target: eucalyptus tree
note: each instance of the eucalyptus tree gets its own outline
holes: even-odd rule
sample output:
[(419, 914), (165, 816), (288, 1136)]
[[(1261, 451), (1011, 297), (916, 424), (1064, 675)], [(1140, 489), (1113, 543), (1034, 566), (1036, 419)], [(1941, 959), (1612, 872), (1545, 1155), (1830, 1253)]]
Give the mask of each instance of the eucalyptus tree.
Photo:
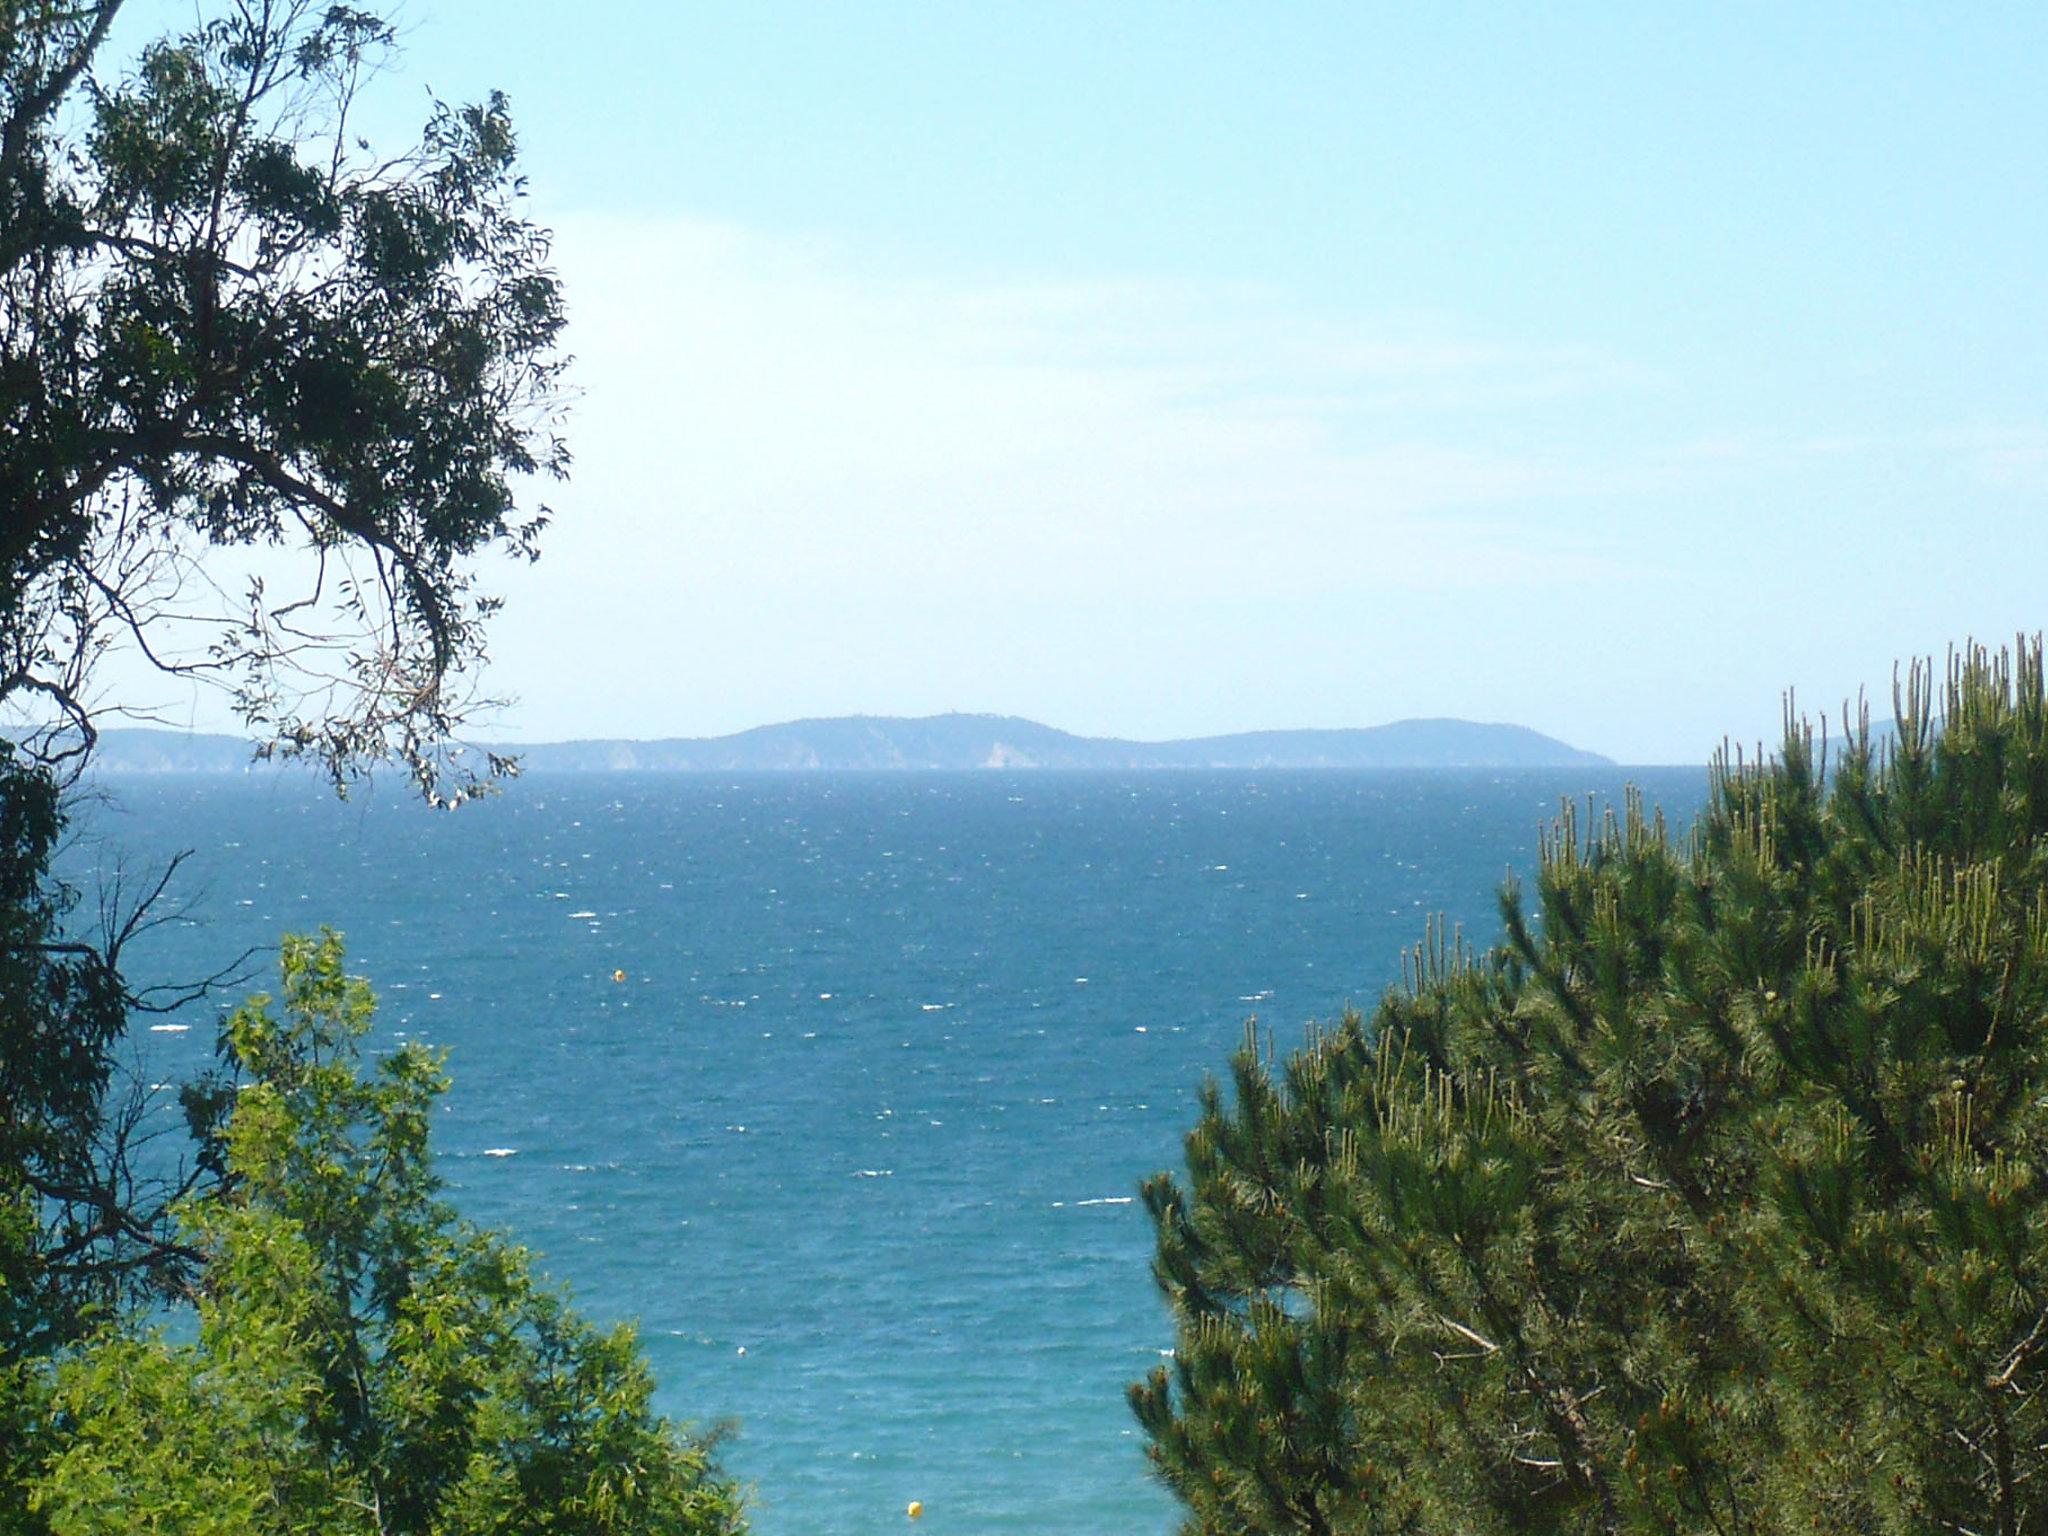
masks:
[[(0, 0), (0, 735), (0, 993), (1, 1194), (44, 1219), (13, 1262), (0, 1362), (61, 1325), (61, 1313), (95, 1285), (111, 1301), (132, 1278), (162, 1271), (139, 1252), (163, 1211), (137, 1208), (105, 1143), (123, 1120), (108, 1096), (110, 1050), (136, 994), (119, 978), (119, 945), (137, 922), (132, 906), (95, 930), (72, 920), (77, 899), (48, 870), (65, 816), (55, 792), (92, 749), (109, 651), (125, 646), (168, 672), (222, 686), (266, 751), (311, 756), (341, 784), (372, 759), (397, 757), (431, 798), (461, 798), (479, 783), (445, 746), (472, 697), (492, 600), (475, 586), (475, 559), (493, 547), (530, 557), (545, 514), (518, 510), (522, 482), (567, 470), (557, 428), (563, 312), (545, 232), (522, 216), (514, 137), (504, 99), (434, 109), (418, 142), (395, 156), (375, 156), (354, 127), (357, 94), (393, 40), (390, 24), (358, 8), (299, 0), (232, 0), (126, 62), (106, 58), (122, 0)], [(220, 560), (242, 551), (263, 561), (265, 575), (237, 591)]]
[(1158, 1236), (1156, 1271), (1178, 1322), (1176, 1359), (1131, 1391), (1159, 1472), (1184, 1502), (1190, 1533), (2048, 1531), (2048, 707), (2039, 639), (2000, 656), (1970, 650), (1940, 680), (1916, 668), (1899, 694), (1897, 735), (1879, 746), (1861, 719), (1833, 755), (1797, 722), (1774, 761), (1719, 760), (1703, 818), (1682, 838), (1636, 803), (1591, 821), (1568, 812), (1543, 844), (1532, 900), (1508, 887), (1501, 945), (1473, 955), (1433, 937), (1370, 1018), (1347, 1016), (1283, 1062), (1255, 1040), (1234, 1059), (1230, 1094), (1212, 1084), (1187, 1145), (1187, 1173), (1145, 1185)]
[[(357, 136), (355, 102), (394, 35), (388, 22), (352, 6), (297, 0), (231, 0), (184, 35), (152, 42), (129, 68), (101, 60), (122, 0), (0, 0), (0, 627), (0, 707), (45, 725), (27, 736), (57, 759), (89, 749), (95, 722), (94, 669), (111, 645), (129, 645), (170, 672), (220, 681), (268, 750), (313, 756), (340, 778), (369, 758), (399, 757), (430, 794), (460, 794), (471, 782), (441, 751), (469, 703), (493, 600), (476, 587), (473, 558), (493, 548), (531, 558), (546, 512), (519, 510), (521, 482), (567, 471), (558, 422), (563, 310), (546, 232), (523, 216), (514, 136), (505, 99), (434, 109), (416, 145), (382, 158)], [(238, 589), (217, 558), (234, 547), (270, 552), (265, 576)]]
[[(259, 1406), (265, 1393), (320, 1393), (301, 1428), (349, 1497), (370, 1489), (373, 1531), (424, 1527), (375, 1510), (377, 1486), (413, 1487), (386, 1459), (466, 1446), (469, 1462), (433, 1462), (471, 1490), (463, 1530), (640, 1530), (623, 1512), (665, 1508), (676, 1531), (724, 1528), (730, 1499), (704, 1454), (645, 1413), (645, 1370), (626, 1335), (595, 1335), (524, 1275), (524, 1260), (494, 1239), (453, 1228), (418, 1173), (401, 1198), (412, 1224), (358, 1232), (342, 1254), (284, 1191), (249, 1127), (257, 1104), (285, 1103), (306, 1137), (372, 1135), (418, 1162), (416, 1100), (434, 1088), (430, 1064), (407, 1057), (409, 1098), (276, 1098), (201, 1082), (183, 1095), (193, 1141), (179, 1166), (145, 1179), (132, 1152), (144, 1108), (114, 1067), (126, 1020), (153, 997), (123, 976), (123, 947), (152, 920), (149, 902), (102, 898), (99, 922), (52, 870), (72, 785), (110, 708), (105, 671), (115, 650), (225, 692), (263, 754), (308, 758), (343, 788), (372, 761), (396, 760), (431, 802), (462, 801), (509, 764), (469, 761), (450, 743), (473, 708), (494, 600), (478, 581), (489, 558), (531, 559), (548, 516), (534, 494), (570, 462), (561, 440), (562, 300), (545, 229), (527, 219), (507, 100), (433, 105), (414, 144), (380, 153), (360, 137), (358, 98), (393, 45), (391, 24), (365, 9), (310, 0), (207, 0), (186, 30), (127, 54), (115, 45), (122, 0), (0, 0), (0, 1430), (0, 1528), (97, 1528), (98, 1475), (198, 1499), (149, 1528), (217, 1528), (245, 1506), (226, 1496), (240, 1455), (286, 1431)], [(383, 1331), (384, 1383), (372, 1402), (332, 1379), (335, 1318), (303, 1312), (309, 1293), (242, 1289), (270, 1259), (316, 1287), (375, 1268), (382, 1290), (347, 1315)], [(199, 1459), (200, 1483), (163, 1478), (164, 1464), (94, 1462), (94, 1408), (143, 1409), (151, 1385), (213, 1400), (221, 1414), (155, 1420), (150, 1432)], [(206, 1301), (197, 1355), (133, 1337), (122, 1319), (172, 1298)], [(357, 1505), (279, 1502), (298, 1474), (283, 1462), (251, 1474), (303, 1530), (346, 1527)], [(432, 1358), (402, 1348), (429, 1320), (447, 1321)], [(54, 1465), (62, 1471), (32, 1512), (22, 1493)], [(239, 1055), (257, 1088), (292, 1076)], [(311, 1028), (300, 1010), (306, 1051), (344, 1048)], [(136, 1395), (104, 1398), (122, 1361)], [(461, 1375), (455, 1338), (478, 1343)], [(357, 1423), (345, 1455), (329, 1430)], [(419, 1284), (388, 1292), (407, 1265)]]

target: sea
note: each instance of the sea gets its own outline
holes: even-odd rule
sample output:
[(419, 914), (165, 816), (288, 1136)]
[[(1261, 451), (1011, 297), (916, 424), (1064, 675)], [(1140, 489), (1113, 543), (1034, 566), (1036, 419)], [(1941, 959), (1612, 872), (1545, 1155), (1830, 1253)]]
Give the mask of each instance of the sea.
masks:
[[(992, 1536), (1167, 1536), (1177, 1510), (1150, 1474), (1124, 1389), (1169, 1359), (1173, 1328), (1153, 1281), (1140, 1180), (1178, 1164), (1204, 1079), (1221, 1072), (1252, 1022), (1282, 1052), (1350, 1006), (1369, 1010), (1436, 914), (1482, 946), (1497, 937), (1500, 881), (1533, 865), (1539, 832), (1564, 800), (1613, 802), (1631, 782), (1682, 823), (1705, 797), (1703, 769), (532, 776), (454, 814), (426, 810), (392, 780), (343, 801), (290, 774), (111, 778), (82, 810), (65, 868), (81, 883), (119, 871), (129, 888), (174, 853), (190, 852), (171, 889), (178, 914), (131, 950), (135, 980), (194, 978), (256, 948), (244, 993), (270, 981), (278, 935), (332, 925), (382, 1000), (373, 1049), (412, 1039), (447, 1049), (453, 1084), (434, 1134), (440, 1168), (466, 1215), (512, 1234), (595, 1320), (636, 1322), (667, 1414), (700, 1426), (731, 1425), (723, 1463), (747, 1484), (759, 1536), (844, 1536), (911, 1529)], [(135, 1071), (167, 1083), (212, 1061), (221, 1002), (137, 1025)]]

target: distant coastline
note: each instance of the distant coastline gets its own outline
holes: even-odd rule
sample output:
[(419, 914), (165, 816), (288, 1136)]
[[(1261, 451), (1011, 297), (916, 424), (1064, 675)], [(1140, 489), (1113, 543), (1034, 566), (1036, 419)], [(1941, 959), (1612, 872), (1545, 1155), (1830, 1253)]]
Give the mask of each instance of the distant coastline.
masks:
[[(648, 772), (1242, 769), (1361, 768), (1397, 769), (1611, 767), (1612, 760), (1519, 725), (1418, 718), (1365, 728), (1262, 731), (1158, 742), (1080, 736), (1019, 717), (957, 713), (918, 718), (863, 716), (799, 720), (712, 738), (612, 739), (492, 746), (517, 756), (528, 773)], [(239, 773), (252, 770), (252, 745), (241, 737), (148, 729), (115, 729), (102, 732), (94, 768), (101, 774)]]

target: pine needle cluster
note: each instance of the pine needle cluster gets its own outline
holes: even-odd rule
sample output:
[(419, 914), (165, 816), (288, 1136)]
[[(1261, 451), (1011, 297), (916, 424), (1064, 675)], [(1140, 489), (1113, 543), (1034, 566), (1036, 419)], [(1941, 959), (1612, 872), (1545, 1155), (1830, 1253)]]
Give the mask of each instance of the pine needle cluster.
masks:
[(1562, 816), (1544, 840), (1533, 891), (1502, 890), (1503, 942), (1481, 954), (1433, 930), (1370, 1019), (1352, 1012), (1279, 1064), (1255, 1032), (1205, 1096), (1182, 1176), (1159, 1175), (1143, 1191), (1158, 1230), (1155, 1269), (1178, 1324), (1175, 1359), (1131, 1391), (1156, 1466), (1198, 1533), (1685, 1533), (2048, 1532), (2048, 704), (2040, 639), (1914, 669), (1896, 691), (1896, 734), (1876, 739), (1863, 712), (1836, 751), (1793, 717), (1775, 759), (1718, 758), (1706, 811), (1682, 837), (1632, 795), (1617, 813)]

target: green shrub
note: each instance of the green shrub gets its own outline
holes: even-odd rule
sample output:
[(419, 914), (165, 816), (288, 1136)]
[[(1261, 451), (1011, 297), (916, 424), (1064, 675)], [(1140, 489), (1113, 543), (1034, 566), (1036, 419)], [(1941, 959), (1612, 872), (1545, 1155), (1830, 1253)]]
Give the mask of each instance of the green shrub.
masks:
[(281, 1010), (257, 997), (230, 1020), (228, 1041), (246, 1077), (225, 1130), (227, 1182), (185, 1209), (187, 1239), (204, 1254), (195, 1342), (109, 1329), (73, 1355), (57, 1375), (54, 1453), (33, 1498), (55, 1533), (372, 1533), (376, 1536), (569, 1536), (721, 1536), (742, 1530), (737, 1490), (716, 1471), (708, 1449), (650, 1411), (651, 1380), (630, 1328), (597, 1331), (533, 1276), (527, 1254), (456, 1216), (430, 1166), (430, 1111), (448, 1084), (438, 1054), (411, 1042), (363, 1069), (358, 1055), (375, 1007), (366, 983), (345, 975), (337, 937), (286, 940)]

